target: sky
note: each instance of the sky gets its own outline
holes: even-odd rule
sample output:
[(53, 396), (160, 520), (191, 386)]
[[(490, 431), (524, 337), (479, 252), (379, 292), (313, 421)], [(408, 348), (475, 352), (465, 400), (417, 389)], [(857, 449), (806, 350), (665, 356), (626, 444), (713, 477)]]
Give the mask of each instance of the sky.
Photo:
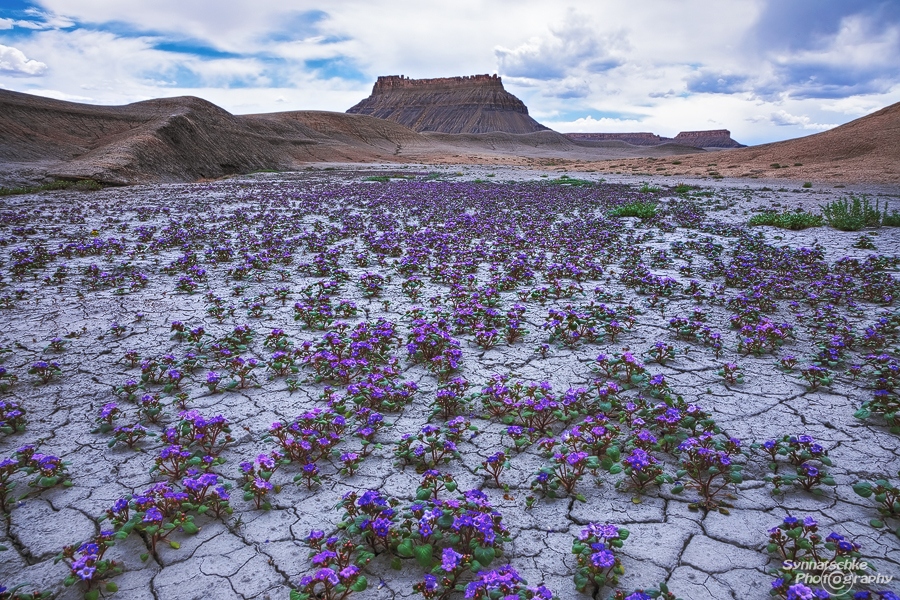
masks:
[(370, 94), (377, 75), (403, 75), (414, 78), (497, 73), (507, 90), (523, 100), (536, 120), (560, 132), (649, 132), (672, 137), (680, 131), (727, 128), (740, 143), (755, 144), (810, 135), (850, 121), (900, 101), (900, 0), (596, 0), (549, 3), (545, 0), (432, 0), (332, 0), (328, 2), (269, 0), (0, 0), (0, 88), (91, 104), (124, 104), (149, 98), (196, 95), (237, 114), (300, 110), (345, 110)]

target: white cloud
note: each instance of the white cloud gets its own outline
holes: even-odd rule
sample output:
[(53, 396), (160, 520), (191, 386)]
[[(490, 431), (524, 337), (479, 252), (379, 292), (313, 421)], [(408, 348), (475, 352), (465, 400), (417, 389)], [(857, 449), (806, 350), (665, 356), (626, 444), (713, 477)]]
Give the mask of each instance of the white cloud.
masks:
[(498, 61), (501, 74), (515, 77), (542, 80), (555, 80), (562, 79), (572, 72), (601, 73), (620, 66), (629, 48), (628, 35), (621, 30), (601, 34), (592, 25), (589, 17), (570, 10), (561, 26), (551, 27), (549, 36), (533, 38), (513, 49), (498, 47), (494, 51)]
[(629, 119), (605, 118), (596, 119), (591, 116), (587, 116), (570, 121), (559, 121), (545, 120), (544, 124), (558, 131), (567, 133), (582, 132), (590, 133), (595, 132), (622, 133), (627, 133), (644, 131), (645, 124), (641, 120)]
[(19, 76), (39, 76), (46, 72), (47, 65), (36, 60), (28, 59), (22, 51), (16, 48), (0, 44), (0, 74)]
[(29, 90), (29, 93), (45, 97), (72, 102), (88, 103), (93, 100), (91, 97), (82, 95), (72, 94), (53, 89), (36, 88)]
[[(453, 3), (422, 3), (417, 0), (344, 0), (326, 5), (308, 0), (157, 0), (35, 0), (41, 9), (25, 15), (0, 12), (0, 41), (49, 64), (38, 82), (9, 71), (0, 71), (0, 85), (21, 91), (51, 90), (105, 104), (119, 104), (154, 97), (182, 94), (201, 96), (234, 113), (296, 109), (345, 110), (368, 94), (377, 75), (402, 74), (415, 78), (498, 72), (509, 91), (520, 97), (537, 119), (559, 130), (583, 129), (652, 131), (669, 137), (681, 130), (726, 127), (743, 143), (754, 143), (804, 135), (828, 124), (844, 122), (900, 100), (900, 75), (895, 66), (900, 24), (859, 6), (881, 1), (816, 0), (816, 6), (787, 23), (781, 13), (795, 6), (768, 0), (723, 3), (712, 0), (603, 0), (567, 0), (566, 4), (548, 5), (545, 0), (457, 0)], [(816, 19), (822, 13), (830, 13), (820, 24)]]
[(804, 130), (823, 131), (837, 126), (837, 124), (827, 124), (815, 123), (806, 115), (794, 115), (782, 109), (770, 115), (767, 119), (771, 123), (778, 126), (798, 126)]

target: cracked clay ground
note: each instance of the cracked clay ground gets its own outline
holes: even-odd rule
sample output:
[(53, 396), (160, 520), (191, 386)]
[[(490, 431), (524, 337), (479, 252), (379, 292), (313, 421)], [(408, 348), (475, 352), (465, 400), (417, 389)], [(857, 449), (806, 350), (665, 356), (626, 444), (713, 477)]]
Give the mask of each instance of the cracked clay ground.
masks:
[[(113, 504), (168, 478), (150, 470), (164, 443), (148, 435), (133, 448), (107, 445), (113, 433), (94, 433), (102, 406), (115, 401), (122, 413), (115, 425), (138, 423), (138, 404), (114, 392), (129, 379), (141, 382), (141, 367), (122, 358), (133, 349), (142, 360), (172, 355), (179, 366), (193, 345), (173, 337), (171, 322), (202, 328), (208, 343), (247, 323), (256, 335), (241, 352), (260, 361), (248, 386), (211, 393), (205, 384), (208, 371), (229, 372), (207, 351), (194, 371), (181, 367), (188, 409), (229, 420), (232, 439), (211, 471), (231, 487), (232, 514), (195, 516), (198, 534), (175, 533), (152, 554), (146, 538), (133, 531), (107, 552), (123, 569), (113, 580), (119, 591), (101, 596), (133, 600), (286, 599), (301, 577), (314, 572), (304, 540), (312, 529), (334, 534), (343, 514), (335, 507), (347, 492), (373, 489), (409, 505), (422, 476), (393, 457), (400, 436), (446, 420), (431, 414), (440, 378), (407, 355), (412, 307), (452, 312), (499, 275), (512, 272), (517, 253), (527, 257), (534, 272), (497, 293), (500, 314), (521, 303), (524, 338), (479, 346), (471, 330), (451, 331), (463, 354), (454, 376), (468, 380), (467, 396), (479, 392), (498, 374), (525, 385), (547, 381), (556, 395), (583, 387), (595, 402), (603, 376), (592, 368), (599, 354), (635, 353), (651, 375), (663, 374), (670, 393), (707, 411), (721, 434), (742, 441), (743, 482), (723, 490), (723, 510), (696, 510), (697, 491), (672, 492), (672, 483), (648, 486), (642, 495), (616, 486), (625, 476), (600, 470), (581, 479), (574, 494), (550, 499), (530, 488), (537, 471), (551, 463), (536, 440), (559, 435), (600, 408), (560, 420), (516, 451), (502, 419), (491, 417), (476, 399), (464, 411), (474, 427), (458, 444), (460, 456), (437, 466), (464, 490), (481, 488), (511, 534), (498, 563), (510, 562), (530, 584), (542, 582), (562, 599), (590, 597), (575, 590), (572, 541), (588, 522), (613, 524), (631, 531), (618, 555), (625, 570), (617, 585), (602, 588), (596, 598), (664, 583), (682, 600), (767, 599), (780, 561), (766, 551), (769, 530), (789, 515), (816, 519), (823, 536), (834, 530), (859, 544), (861, 555), (886, 576), (900, 577), (900, 519), (879, 517), (875, 501), (854, 494), (853, 484), (885, 477), (900, 486), (898, 440), (880, 416), (853, 417), (876, 386), (866, 355), (900, 352), (894, 333), (878, 348), (860, 344), (868, 327), (897, 306), (860, 297), (861, 282), (849, 285), (824, 318), (844, 324), (857, 341), (834, 366), (834, 382), (812, 390), (797, 373), (777, 368), (787, 353), (808, 366), (825, 338), (814, 318), (831, 300), (808, 300), (813, 284), (796, 271), (779, 273), (794, 295), (775, 296), (763, 316), (793, 325), (794, 336), (772, 352), (740, 353), (729, 300), (752, 289), (740, 276), (729, 285), (716, 265), (733, 265), (741, 235), (758, 235), (758, 248), (821, 248), (820, 262), (832, 270), (841, 257), (900, 256), (900, 228), (846, 232), (822, 226), (798, 232), (745, 225), (758, 208), (802, 207), (810, 211), (853, 190), (830, 188), (768, 190), (761, 184), (709, 181), (681, 196), (668, 187), (642, 192), (640, 180), (591, 186), (548, 185), (538, 172), (511, 169), (488, 171), (454, 167), (385, 182), (364, 180), (375, 171), (338, 171), (256, 175), (210, 183), (112, 188), (96, 192), (51, 192), (0, 199), (0, 346), (4, 369), (18, 378), (0, 397), (26, 410), (25, 431), (0, 435), (0, 461), (27, 443), (68, 462), (69, 487), (29, 487), (30, 477), (16, 472), (0, 534), (0, 585), (50, 591), (57, 598), (82, 598), (83, 585), (62, 586), (70, 568), (54, 559), (66, 545), (79, 545), (110, 525), (99, 520)], [(352, 301), (360, 310), (346, 324), (385, 319), (395, 324), (398, 379), (418, 388), (402, 410), (386, 411), (375, 449), (352, 475), (340, 474), (338, 458), (319, 458), (320, 484), (293, 483), (301, 465), (290, 464), (275, 472), (267, 511), (243, 497), (240, 464), (277, 448), (267, 434), (271, 424), (325, 405), (326, 385), (342, 395), (356, 379), (315, 381), (315, 371), (298, 358), (296, 374), (276, 375), (265, 367), (273, 351), (262, 343), (273, 329), (283, 329), (293, 348), (320, 341), (331, 327), (305, 327), (293, 310), (305, 287), (345, 277), (331, 299)], [(794, 485), (773, 496), (767, 459), (750, 445), (791, 435), (809, 435), (828, 451), (834, 483), (817, 496)], [(617, 336), (565, 345), (543, 328), (549, 310), (593, 302), (634, 314), (634, 325)], [(413, 559), (403, 559), (397, 571), (384, 551), (363, 568), (370, 585), (353, 598), (412, 598), (424, 571)], [(661, 215), (653, 219), (610, 218), (605, 235), (586, 226), (625, 198), (656, 201)], [(669, 319), (703, 310), (706, 326), (722, 334), (720, 355), (698, 338), (678, 336)], [(147, 429), (158, 434), (179, 420), (173, 396), (161, 383), (145, 382), (138, 394), (159, 393), (163, 409), (156, 423), (144, 418)], [(622, 278), (639, 263), (678, 284), (660, 294)], [(192, 293), (179, 289), (179, 258), (191, 253), (206, 272)], [(550, 276), (548, 264), (602, 263), (602, 274)], [(498, 487), (479, 465), (504, 448), (509, 461)], [(584, 290), (570, 297), (540, 299), (525, 293), (556, 282)], [(46, 384), (27, 371), (39, 360), (58, 362), (60, 372)], [(676, 357), (661, 366), (645, 353), (659, 340), (676, 348)], [(365, 272), (385, 277), (380, 293), (368, 297), (357, 283)], [(679, 467), (676, 450), (650, 451), (673, 479)], [(717, 373), (726, 361), (740, 365), (744, 383), (728, 383)], [(640, 384), (622, 392), (623, 401), (658, 403)], [(415, 302), (400, 287), (413, 274), (424, 283)], [(335, 449), (359, 451), (360, 442), (348, 429)], [(216, 318), (210, 313), (213, 295), (235, 310)], [(128, 276), (91, 280), (86, 269)], [(238, 279), (228, 271), (245, 264), (250, 253), (256, 257)], [(234, 249), (229, 259), (212, 260), (220, 245)], [(877, 249), (853, 247), (868, 232)], [(147, 277), (146, 286), (130, 289), (136, 271)], [(331, 257), (324, 271), (315, 271), (316, 255)], [(624, 459), (629, 432), (638, 427), (621, 424)], [(422, 256), (417, 268), (402, 266), (409, 256)], [(272, 294), (278, 286), (289, 290), (284, 303)], [(692, 279), (701, 286), (694, 297), (685, 290)], [(896, 583), (855, 589), (897, 590)], [(64, 340), (62, 350), (47, 348), (55, 337)], [(856, 379), (847, 373), (857, 363), (864, 369)], [(61, 248), (80, 244), (83, 249), (61, 255)], [(69, 275), (51, 279), (63, 263)], [(16, 261), (36, 260), (15, 272)], [(900, 192), (888, 198), (900, 209)], [(895, 262), (885, 272), (897, 278)]]

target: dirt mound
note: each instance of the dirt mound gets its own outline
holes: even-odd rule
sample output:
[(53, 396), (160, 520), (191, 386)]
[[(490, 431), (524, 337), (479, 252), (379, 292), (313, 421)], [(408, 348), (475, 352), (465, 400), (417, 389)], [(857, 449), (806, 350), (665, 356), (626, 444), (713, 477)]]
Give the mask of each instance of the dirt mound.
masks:
[(236, 116), (200, 98), (183, 97), (145, 101), (123, 106), (96, 106), (53, 100), (0, 89), (0, 161), (47, 176), (65, 179), (91, 179), (112, 184), (188, 181), (264, 169), (290, 169), (311, 161), (355, 161), (392, 160), (403, 146), (427, 145), (427, 140), (401, 125), (367, 116), (308, 111)]
[(397, 122), (419, 132), (434, 132), (454, 134), (465, 133), (487, 133), (497, 131), (519, 134), (548, 130), (529, 116), (525, 104), (503, 88), (501, 78), (495, 75), (476, 75), (469, 77), (454, 77), (416, 80), (398, 76), (383, 76), (378, 78), (373, 88), (372, 95), (349, 109), (349, 114), (364, 114)]

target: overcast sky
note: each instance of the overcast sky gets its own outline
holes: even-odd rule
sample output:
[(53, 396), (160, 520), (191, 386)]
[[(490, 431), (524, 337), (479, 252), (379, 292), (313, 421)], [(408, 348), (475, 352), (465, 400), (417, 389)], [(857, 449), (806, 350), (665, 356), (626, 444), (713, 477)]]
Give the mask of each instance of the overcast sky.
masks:
[(501, 75), (507, 89), (525, 102), (535, 119), (558, 131), (651, 132), (671, 137), (682, 130), (728, 128), (739, 142), (753, 144), (810, 135), (900, 101), (900, 0), (597, 0), (550, 3), (545, 0), (444, 1), (382, 0), (316, 2), (275, 0), (0, 0), (0, 87), (79, 102), (117, 105), (161, 96), (196, 95), (237, 114), (306, 109), (344, 111), (369, 94), (377, 75), (402, 74), (415, 78), (492, 73)]

